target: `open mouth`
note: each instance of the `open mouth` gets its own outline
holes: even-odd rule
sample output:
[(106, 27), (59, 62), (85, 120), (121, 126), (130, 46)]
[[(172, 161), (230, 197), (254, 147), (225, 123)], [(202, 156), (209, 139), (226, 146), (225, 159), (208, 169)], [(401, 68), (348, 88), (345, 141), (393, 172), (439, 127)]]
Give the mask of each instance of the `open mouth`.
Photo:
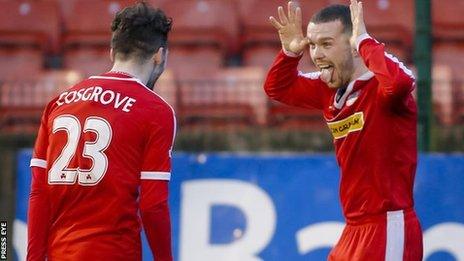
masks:
[(334, 68), (332, 65), (328, 64), (323, 64), (325, 65), (318, 65), (319, 68), (321, 72), (321, 77), (320, 75), (321, 80), (328, 84), (332, 82), (333, 80), (333, 76)]
[(319, 65), (318, 66), (320, 70), (328, 69), (334, 66), (330, 65), (331, 64), (321, 64)]

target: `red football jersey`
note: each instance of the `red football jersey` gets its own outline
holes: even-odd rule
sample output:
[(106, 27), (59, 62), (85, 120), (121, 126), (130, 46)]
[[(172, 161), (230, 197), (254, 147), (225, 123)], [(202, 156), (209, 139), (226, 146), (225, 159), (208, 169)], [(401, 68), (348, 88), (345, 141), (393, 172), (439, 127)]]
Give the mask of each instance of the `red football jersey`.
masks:
[(48, 175), (48, 183), (46, 190), (50, 203), (50, 227), (48, 233), (48, 244), (47, 255), (50, 260), (65, 258), (76, 260), (137, 260), (141, 260), (140, 219), (138, 214), (139, 206), (138, 199), (141, 180), (169, 180), (171, 168), (171, 152), (176, 128), (174, 111), (163, 99), (138, 80), (122, 73), (109, 72), (100, 76), (93, 76), (65, 91), (49, 103), (44, 113), (30, 166), (45, 168)]
[(277, 57), (267, 77), (264, 88), (271, 98), (291, 105), (322, 110), (326, 121), (333, 136), (337, 160), (341, 170), (340, 195), (345, 217), (350, 220), (401, 209), (413, 208), (413, 186), (417, 162), (416, 133), (417, 111), (416, 104), (411, 93), (415, 85), (411, 71), (395, 58), (384, 51), (384, 45), (364, 34), (359, 40), (358, 49), (369, 71), (348, 85), (344, 93), (337, 94), (337, 90), (331, 89), (321, 80), (319, 72), (304, 74), (298, 72), (297, 67), (300, 57), (290, 57), (281, 52)]

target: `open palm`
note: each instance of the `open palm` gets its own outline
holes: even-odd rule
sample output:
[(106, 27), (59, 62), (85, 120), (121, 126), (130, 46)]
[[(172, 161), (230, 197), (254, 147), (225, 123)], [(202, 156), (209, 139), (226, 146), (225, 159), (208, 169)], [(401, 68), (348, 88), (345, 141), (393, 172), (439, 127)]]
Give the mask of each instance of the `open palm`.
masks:
[(352, 36), (350, 40), (351, 46), (355, 49), (357, 48), (356, 43), (356, 39), (361, 35), (365, 33), (366, 33), (366, 29), (363, 17), (363, 9), (362, 2), (358, 2), (357, 0), (351, 0), (350, 7), (351, 17), (353, 28)]
[(279, 21), (272, 16), (269, 18), (272, 25), (278, 30), (280, 39), (283, 47), (286, 51), (296, 54), (300, 54), (308, 44), (307, 39), (303, 36), (302, 27), (302, 20), (301, 9), (295, 5), (292, 1), (289, 1), (288, 6), (288, 17), (284, 12), (283, 7), (279, 6), (278, 11)]

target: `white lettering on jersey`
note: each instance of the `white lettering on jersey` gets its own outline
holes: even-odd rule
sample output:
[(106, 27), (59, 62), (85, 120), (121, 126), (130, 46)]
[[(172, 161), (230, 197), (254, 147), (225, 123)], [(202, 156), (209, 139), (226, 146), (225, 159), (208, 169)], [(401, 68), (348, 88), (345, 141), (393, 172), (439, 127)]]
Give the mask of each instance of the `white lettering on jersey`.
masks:
[(76, 91), (63, 92), (59, 97), (59, 98), (56, 102), (57, 105), (60, 106), (64, 104), (68, 104), (80, 101), (93, 101), (98, 102), (104, 105), (112, 105), (116, 109), (120, 109), (125, 112), (130, 112), (131, 107), (136, 103), (136, 99), (132, 98), (128, 96), (122, 96), (121, 93), (110, 90), (103, 90), (103, 88), (98, 86), (83, 88)]

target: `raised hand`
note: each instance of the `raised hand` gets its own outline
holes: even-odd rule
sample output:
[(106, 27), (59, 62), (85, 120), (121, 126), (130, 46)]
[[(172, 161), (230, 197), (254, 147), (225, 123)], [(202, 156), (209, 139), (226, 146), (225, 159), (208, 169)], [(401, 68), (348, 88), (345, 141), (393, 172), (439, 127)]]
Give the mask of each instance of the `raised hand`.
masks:
[(352, 36), (350, 40), (351, 46), (355, 49), (357, 48), (356, 43), (356, 41), (357, 37), (365, 33), (366, 33), (366, 29), (363, 17), (363, 9), (362, 2), (358, 2), (357, 0), (351, 0), (350, 7), (351, 17), (353, 28)]
[(308, 45), (308, 39), (303, 36), (302, 27), (302, 20), (301, 9), (295, 5), (292, 1), (288, 1), (288, 16), (285, 15), (283, 7), (279, 6), (278, 11), (279, 21), (277, 21), (272, 15), (269, 19), (272, 25), (278, 30), (280, 39), (284, 50), (295, 54), (299, 54), (303, 52), (304, 48)]

